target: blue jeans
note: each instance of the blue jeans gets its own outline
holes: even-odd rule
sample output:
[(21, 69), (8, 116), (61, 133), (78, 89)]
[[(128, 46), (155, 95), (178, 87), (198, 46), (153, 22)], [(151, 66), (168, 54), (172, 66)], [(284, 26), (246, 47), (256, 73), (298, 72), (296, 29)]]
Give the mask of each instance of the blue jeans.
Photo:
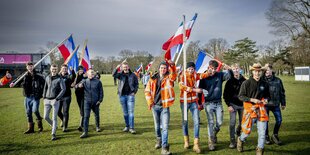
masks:
[(92, 103), (84, 100), (84, 116), (83, 120), (84, 122), (83, 126), (84, 128), (84, 132), (88, 133), (89, 119), (91, 110), (93, 111), (95, 115), (95, 119), (96, 127), (99, 128), (100, 126), (100, 117), (99, 113), (100, 109), (99, 110), (99, 105), (96, 105), (96, 103)]
[(35, 99), (35, 97), (33, 96), (29, 97), (26, 97), (24, 101), (25, 108), (26, 110), (27, 120), (29, 123), (33, 123), (32, 111), (36, 116), (37, 118), (37, 120), (41, 120), (43, 118), (40, 116), (39, 109), (39, 99)]
[[(199, 127), (200, 129), (199, 120), (199, 112), (198, 107), (196, 103), (197, 102), (192, 102), (194, 103), (188, 103), (187, 106), (187, 110), (190, 110), (192, 114), (192, 117), (194, 125), (194, 138), (199, 138)], [(184, 104), (180, 104), (182, 116), (182, 122), (183, 134), (184, 136), (188, 136), (188, 121), (184, 121)]]
[[(265, 136), (265, 132), (267, 124), (267, 122), (266, 121), (262, 122), (263, 121), (259, 121), (256, 119), (252, 119), (251, 131), (255, 122), (257, 123), (257, 127), (258, 139), (258, 145), (257, 145), (258, 147), (263, 149), (264, 148)], [(248, 134), (244, 134), (246, 133), (242, 132), (240, 138), (241, 141), (245, 142), (246, 138), (250, 135), (250, 133)]]
[[(229, 127), (230, 135), (230, 139), (235, 139), (235, 134), (237, 134), (237, 136), (240, 136), (241, 130), (242, 117), (243, 111), (243, 106), (240, 106), (233, 104), (230, 105), (233, 107), (234, 111), (232, 112), (230, 112), (230, 123)], [(235, 129), (236, 124), (237, 120), (237, 114), (239, 118), (237, 128)]]
[[(276, 120), (273, 132), (273, 134), (278, 134), (282, 121), (282, 117), (280, 107), (278, 106), (273, 107), (269, 106), (265, 106), (268, 116), (269, 116), (269, 112), (270, 110), (273, 114), (275, 118), (275, 122)], [(266, 131), (266, 135), (268, 135), (269, 131), (268, 133), (268, 126), (269, 120), (267, 123)]]
[[(154, 105), (152, 108), (152, 110), (154, 121), (155, 134), (157, 138), (162, 140), (162, 147), (168, 147), (168, 130), (170, 118), (170, 112), (169, 108), (163, 108), (162, 106)], [(162, 126), (162, 130), (161, 132), (160, 126)]]
[[(208, 130), (209, 138), (213, 137), (215, 136), (214, 131), (218, 132), (219, 131), (223, 121), (223, 107), (221, 102), (206, 102), (205, 105), (205, 109), (208, 121)], [(216, 123), (216, 124), (214, 123), (215, 121)]]
[(134, 129), (134, 112), (135, 100), (135, 96), (133, 95), (125, 95), (118, 97), (120, 98), (120, 102), (122, 107), (124, 118), (126, 126), (127, 127), (131, 128), (129, 129)]

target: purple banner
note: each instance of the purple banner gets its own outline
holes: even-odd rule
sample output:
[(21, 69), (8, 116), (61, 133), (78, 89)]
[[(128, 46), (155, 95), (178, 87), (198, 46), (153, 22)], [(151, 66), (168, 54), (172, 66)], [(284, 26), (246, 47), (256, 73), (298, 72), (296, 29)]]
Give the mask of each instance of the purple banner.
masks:
[(31, 55), (25, 55), (27, 54), (22, 55), (6, 54), (0, 54), (0, 64), (9, 64), (7, 65), (16, 64), (24, 64), (28, 62), (29, 61), (31, 61)]

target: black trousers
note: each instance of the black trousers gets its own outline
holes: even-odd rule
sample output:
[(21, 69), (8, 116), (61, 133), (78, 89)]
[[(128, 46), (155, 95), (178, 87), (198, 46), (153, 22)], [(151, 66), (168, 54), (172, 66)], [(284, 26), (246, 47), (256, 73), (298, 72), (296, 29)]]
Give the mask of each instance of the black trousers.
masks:
[(83, 123), (84, 111), (84, 94), (76, 93), (76, 98), (79, 108), (81, 118), (80, 121), (80, 125), (78, 126), (83, 127)]
[(59, 104), (60, 103), (58, 112), (58, 116), (62, 121), (63, 123), (63, 127), (67, 128), (68, 127), (69, 115), (69, 110), (71, 102), (71, 96), (67, 96), (69, 97), (64, 97), (60, 100)]

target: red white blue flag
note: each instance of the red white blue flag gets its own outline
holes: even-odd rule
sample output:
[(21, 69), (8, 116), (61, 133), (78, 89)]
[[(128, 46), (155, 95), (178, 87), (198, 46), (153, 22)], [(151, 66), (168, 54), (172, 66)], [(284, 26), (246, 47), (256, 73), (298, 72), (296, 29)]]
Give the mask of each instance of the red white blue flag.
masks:
[(154, 61), (152, 61), (145, 67), (145, 71), (148, 71), (152, 65)]
[[(72, 35), (65, 41), (64, 42), (64, 43), (59, 46), (58, 47), (59, 50), (65, 61), (67, 59), (74, 50), (75, 48), (75, 46)], [(77, 52), (76, 52), (68, 63), (69, 74), (70, 73), (71, 75), (69, 67), (70, 68), (72, 67), (74, 71), (77, 71), (78, 67), (78, 61)]]
[[(177, 53), (179, 53), (183, 45), (183, 22), (182, 22), (179, 27), (175, 34), (171, 37), (163, 44), (162, 49), (165, 50), (166, 50), (165, 57), (166, 60), (173, 60)], [(191, 31), (197, 17), (197, 12), (192, 19), (185, 24), (186, 34), (186, 35), (187, 40), (190, 36)]]
[(142, 63), (136, 68), (136, 72), (139, 73), (141, 72), (143, 67), (142, 64)]
[(87, 46), (86, 44), (85, 48), (85, 52), (83, 56), (81, 61), (81, 65), (85, 68), (86, 71), (91, 68), (92, 68), (90, 60), (90, 58)]
[(217, 69), (217, 71), (221, 71), (220, 70), (222, 66), (222, 62), (218, 60), (213, 58), (210, 54), (206, 53), (203, 49), (202, 51), (200, 51), (197, 57), (196, 64), (196, 68), (195, 68), (197, 73), (203, 73), (208, 69), (209, 63), (212, 59), (213, 60), (217, 61), (219, 65)]

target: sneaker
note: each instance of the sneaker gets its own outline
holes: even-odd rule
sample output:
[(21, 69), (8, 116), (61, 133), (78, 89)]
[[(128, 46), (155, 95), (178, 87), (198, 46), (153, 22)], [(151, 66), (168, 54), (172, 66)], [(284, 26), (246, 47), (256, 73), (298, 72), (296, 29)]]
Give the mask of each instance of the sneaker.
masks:
[(67, 128), (63, 128), (63, 132), (68, 132), (68, 129)]
[(80, 125), (77, 129), (81, 132), (83, 131), (83, 129)]
[(161, 144), (162, 141), (161, 138), (157, 138), (156, 144), (155, 145), (155, 149), (158, 149), (162, 147)]
[(85, 132), (83, 132), (81, 136), (80, 137), (80, 138), (84, 138), (88, 137), (88, 134)]
[(101, 132), (101, 131), (100, 127), (96, 127), (96, 132)]
[(133, 129), (129, 129), (129, 132), (132, 134), (136, 134), (136, 131)]
[(266, 145), (270, 145), (271, 143), (269, 135), (266, 135), (265, 138), (265, 143)]
[(229, 148), (233, 149), (236, 148), (236, 142), (234, 138), (231, 138)]
[(166, 148), (162, 148), (161, 155), (171, 155), (173, 153), (170, 152), (168, 147), (164, 147)]
[(52, 134), (52, 136), (51, 140), (53, 141), (57, 139), (55, 134)]
[(283, 143), (279, 140), (278, 134), (273, 134), (271, 138), (271, 139), (275, 144), (280, 145)]
[(123, 132), (128, 132), (129, 130), (128, 126), (127, 128), (126, 126), (123, 130)]

